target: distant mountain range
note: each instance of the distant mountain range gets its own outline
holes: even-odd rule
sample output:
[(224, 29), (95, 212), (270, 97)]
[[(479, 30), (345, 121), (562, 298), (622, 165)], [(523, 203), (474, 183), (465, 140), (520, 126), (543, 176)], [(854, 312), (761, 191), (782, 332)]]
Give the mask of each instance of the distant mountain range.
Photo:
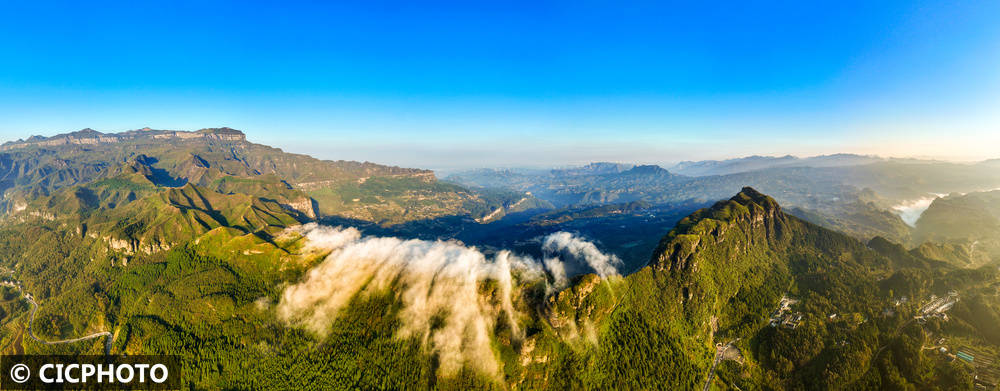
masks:
[(48, 137), (32, 137), (24, 141), (4, 144), (0, 157), (0, 202), (4, 220), (26, 222), (37, 220), (71, 222), (82, 230), (133, 251), (165, 249), (219, 226), (237, 227), (247, 232), (278, 229), (294, 224), (328, 218), (341, 218), (387, 225), (450, 216), (496, 219), (511, 211), (537, 207), (535, 198), (521, 193), (481, 192), (438, 181), (431, 171), (345, 161), (324, 161), (249, 142), (241, 131), (228, 128), (210, 128), (192, 132), (143, 129), (118, 133), (102, 133), (89, 129)]
[(724, 175), (771, 168), (784, 167), (834, 167), (860, 165), (888, 160), (875, 156), (848, 154), (834, 154), (803, 158), (788, 155), (780, 157), (762, 156), (753, 156), (723, 160), (685, 161), (670, 167), (671, 171), (682, 175), (693, 176)]
[[(218, 193), (239, 191), (275, 202), (284, 209), (309, 220), (338, 219), (386, 225), (462, 217), (482, 223), (500, 220), (508, 214), (535, 209), (570, 208), (643, 202), (660, 209), (686, 211), (750, 185), (771, 194), (801, 218), (866, 239), (879, 236), (910, 244), (913, 228), (901, 221), (894, 206), (940, 193), (977, 191), (1000, 186), (1000, 173), (995, 162), (964, 164), (841, 154), (805, 158), (756, 156), (720, 161), (683, 162), (667, 170), (658, 166), (615, 163), (594, 163), (579, 167), (546, 170), (484, 169), (456, 173), (439, 182), (431, 171), (346, 161), (324, 161), (249, 142), (241, 131), (228, 128), (208, 128), (192, 132), (143, 128), (119, 133), (104, 133), (89, 129), (47, 137), (36, 136), (0, 145), (0, 209), (11, 218), (86, 216), (102, 209), (115, 209), (157, 192), (190, 185)], [(438, 226), (435, 232), (457, 226), (454, 222)]]
[(1000, 186), (1000, 172), (991, 161), (969, 164), (907, 159), (886, 159), (869, 156), (839, 154), (807, 158), (785, 157), (751, 157), (721, 161), (685, 162), (670, 170), (655, 166), (637, 166), (615, 163), (594, 163), (578, 168), (546, 170), (500, 170), (482, 169), (452, 174), (446, 180), (475, 188), (495, 188), (528, 193), (560, 207), (643, 201), (658, 205), (705, 202), (723, 197), (748, 184), (772, 195), (799, 216), (816, 223), (866, 239), (881, 235), (900, 242), (909, 242), (911, 228), (899, 218), (894, 206), (938, 193), (979, 191)]
[(231, 128), (224, 127), (222, 128), (207, 128), (194, 132), (162, 130), (155, 130), (148, 128), (117, 133), (102, 133), (89, 128), (69, 133), (61, 134), (50, 137), (32, 136), (25, 140), (18, 140), (0, 145), (0, 150), (8, 150), (33, 146), (87, 145), (108, 144), (132, 141), (155, 140), (181, 140), (200, 139), (239, 142), (247, 140), (242, 132)]
[[(845, 155), (761, 162), (761, 158), (688, 165), (688, 170), (731, 172), (723, 175), (683, 175), (658, 166), (603, 163), (553, 170), (475, 170), (438, 180), (431, 171), (357, 162), (320, 160), (249, 142), (240, 130), (213, 128), (193, 132), (145, 130), (108, 134), (88, 130), (4, 144), (0, 160), (0, 354), (102, 354), (170, 354), (180, 357), (186, 389), (270, 389), (295, 384), (304, 389), (873, 389), (995, 389), (1000, 373), (995, 367), (1000, 349), (1000, 199), (997, 192), (975, 192), (1000, 186), (997, 162), (962, 164), (926, 161), (880, 160)], [(934, 200), (912, 228), (891, 210), (903, 200), (952, 193)], [(51, 346), (24, 336), (27, 323), (41, 340), (60, 340), (107, 332), (107, 337)], [(975, 360), (956, 359), (956, 351), (975, 354)], [(30, 292), (38, 310), (23, 298)]]

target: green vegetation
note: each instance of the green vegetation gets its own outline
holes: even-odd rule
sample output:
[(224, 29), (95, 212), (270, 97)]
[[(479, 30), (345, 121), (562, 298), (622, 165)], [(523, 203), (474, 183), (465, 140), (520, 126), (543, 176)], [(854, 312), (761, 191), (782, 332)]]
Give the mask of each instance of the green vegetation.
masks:
[[(990, 247), (969, 247), (976, 239), (963, 230), (964, 216), (991, 205), (984, 196), (949, 197), (930, 210), (915, 231), (931, 242), (909, 249), (900, 244), (910, 233), (885, 214), (877, 197), (852, 188), (835, 191), (849, 201), (830, 209), (801, 193), (781, 194), (803, 204), (796, 217), (783, 211), (776, 200), (747, 187), (729, 199), (690, 213), (703, 203), (691, 200), (761, 172), (691, 181), (654, 167), (595, 166), (549, 182), (545, 198), (567, 208), (541, 213), (532, 210), (552, 207), (524, 190), (473, 190), (437, 180), (428, 172), (362, 163), (322, 161), (248, 143), (232, 131), (206, 131), (221, 138), (159, 142), (138, 138), (107, 145), (15, 148), (1, 154), (20, 164), (3, 183), (7, 210), (0, 232), (0, 280), (18, 283), (40, 303), (34, 330), (43, 340), (69, 338), (107, 330), (113, 334), (112, 354), (180, 354), (187, 389), (702, 389), (713, 372), (715, 389), (969, 389), (995, 378), (1000, 341), (1000, 276), (995, 257), (974, 255)], [(538, 256), (537, 237), (562, 228), (592, 236), (630, 262), (626, 276), (575, 275), (566, 289), (556, 291), (543, 279), (515, 279), (510, 307), (492, 315), (487, 346), (498, 370), (492, 374), (469, 362), (453, 373), (443, 373), (445, 357), (418, 335), (403, 335), (405, 279), (397, 278), (383, 285), (367, 282), (320, 334), (281, 320), (276, 308), (286, 287), (299, 281), (327, 255), (305, 247), (303, 238), (285, 229), (319, 219), (356, 224), (372, 231), (433, 239), (454, 238), (485, 247), (484, 253), (507, 247)], [(14, 286), (0, 286), (0, 349), (4, 353), (100, 354), (104, 340), (61, 345), (42, 345), (25, 336), (29, 305)], [(476, 280), (480, 301), (493, 302), (503, 293), (498, 280)], [(931, 295), (960, 298), (938, 314), (923, 308)], [(665, 182), (685, 201), (663, 206)], [(866, 221), (847, 235), (809, 222), (845, 227)], [(978, 358), (973, 363), (952, 359), (948, 352), (960, 350)], [(448, 313), (434, 313), (431, 328), (438, 331)], [(777, 311), (783, 297), (793, 299), (785, 310)], [(789, 316), (772, 326), (771, 315)], [(604, 178), (595, 191), (593, 177)]]
[(914, 244), (921, 245), (920, 250), (928, 256), (938, 258), (957, 258), (958, 265), (974, 267), (982, 265), (993, 259), (1000, 258), (1000, 190), (989, 192), (978, 192), (935, 199), (918, 221), (913, 238)]
[[(273, 306), (280, 298), (283, 282), (296, 281), (318, 258), (302, 255), (299, 240), (229, 223), (237, 206), (219, 209), (218, 227), (193, 233), (193, 239), (164, 252), (130, 254), (128, 265), (105, 261), (110, 254), (101, 240), (48, 226), (11, 226), (0, 232), (5, 259), (18, 259), (12, 270), (41, 301), (38, 332), (47, 337), (64, 337), (108, 329), (115, 335), (113, 353), (176, 353), (183, 357), (188, 388), (280, 388), (289, 384), (332, 389), (367, 388), (503, 388), (503, 383), (529, 389), (701, 388), (712, 365), (714, 344), (732, 342), (742, 355), (742, 365), (724, 360), (715, 383), (723, 387), (768, 384), (777, 389), (880, 388), (926, 384), (969, 389), (970, 370), (922, 349), (934, 335), (957, 335), (996, 345), (992, 326), (999, 320), (996, 295), (985, 294), (999, 282), (996, 271), (968, 273), (931, 260), (914, 261), (887, 244), (878, 253), (854, 239), (783, 214), (775, 201), (748, 188), (737, 196), (684, 218), (662, 241), (649, 266), (626, 277), (601, 280), (592, 275), (576, 279), (570, 288), (548, 297), (542, 287), (525, 287), (517, 306), (528, 313), (523, 340), (515, 339), (501, 327), (495, 330), (493, 345), (501, 367), (499, 379), (469, 367), (449, 377), (438, 374), (436, 357), (415, 340), (398, 338), (400, 302), (392, 289), (353, 298), (346, 311), (330, 324), (330, 333), (322, 339), (277, 320)], [(980, 292), (954, 307), (952, 323), (920, 325), (906, 319), (917, 308), (895, 307), (895, 315), (883, 314), (893, 296), (905, 293), (914, 297), (960, 285)], [(39, 346), (22, 338), (18, 323), (26, 321), (24, 302), (11, 298), (1, 308), (5, 314), (2, 341), (5, 351), (98, 352), (101, 342), (55, 347)], [(210, 214), (206, 207), (236, 206), (224, 195), (189, 185), (152, 199)], [(767, 318), (783, 294), (800, 300), (792, 309), (804, 315), (800, 327), (768, 327)], [(27, 242), (20, 235), (25, 229), (36, 231)], [(263, 225), (269, 227), (285, 223), (279, 219)], [(182, 217), (186, 213), (157, 213)]]

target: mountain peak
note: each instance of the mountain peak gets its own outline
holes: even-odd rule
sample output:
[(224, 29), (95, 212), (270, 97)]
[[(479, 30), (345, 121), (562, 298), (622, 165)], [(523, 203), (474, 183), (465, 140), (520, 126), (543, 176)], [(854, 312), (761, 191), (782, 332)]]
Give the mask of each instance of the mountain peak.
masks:
[(67, 134), (67, 136), (82, 137), (96, 137), (104, 134), (91, 128), (85, 128), (78, 131)]
[[(729, 237), (739, 238), (731, 241), (729, 245), (749, 239), (748, 243), (767, 242), (781, 236), (782, 227), (788, 220), (774, 199), (750, 187), (744, 187), (741, 191), (728, 200), (719, 201), (710, 207), (701, 209), (682, 219), (661, 241), (650, 264), (659, 270), (686, 270), (690, 267), (694, 254), (707, 243), (722, 244)], [(748, 244), (738, 245), (741, 251), (746, 250)]]
[(593, 162), (584, 166), (566, 169), (551, 170), (554, 173), (558, 173), (568, 175), (591, 175), (614, 174), (621, 173), (633, 168), (633, 165), (627, 164), (607, 162)]
[(632, 168), (624, 172), (626, 174), (656, 175), (658, 174), (663, 175), (670, 175), (669, 171), (657, 165), (640, 165)]
[[(728, 200), (720, 201), (708, 208), (701, 209), (686, 217), (678, 224), (678, 228), (686, 228), (696, 225), (703, 220), (714, 220), (721, 223), (732, 223), (744, 220), (749, 220), (756, 224), (767, 218), (774, 218), (783, 215), (780, 206), (774, 199), (748, 186), (743, 188), (740, 192)], [(683, 230), (690, 231), (690, 229)]]
[(751, 187), (747, 186), (742, 188), (740, 192), (730, 199), (730, 200), (746, 206), (756, 205), (766, 210), (775, 210), (780, 211), (780, 207), (774, 199), (762, 193)]

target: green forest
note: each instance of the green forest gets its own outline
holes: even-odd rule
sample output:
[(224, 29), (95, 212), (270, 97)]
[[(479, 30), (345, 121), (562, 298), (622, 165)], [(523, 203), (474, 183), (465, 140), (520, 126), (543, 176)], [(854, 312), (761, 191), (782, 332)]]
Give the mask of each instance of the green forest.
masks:
[[(501, 370), (493, 375), (469, 367), (442, 377), (437, 356), (416, 338), (399, 338), (401, 302), (396, 287), (385, 287), (376, 294), (356, 295), (322, 338), (276, 318), (273, 303), (280, 302), (283, 284), (299, 280), (323, 255), (303, 253), (302, 240), (272, 232), (218, 227), (166, 252), (122, 254), (107, 251), (100, 241), (54, 224), (5, 227), (0, 233), (6, 281), (17, 281), (40, 302), (34, 333), (51, 340), (107, 330), (113, 333), (112, 354), (177, 354), (183, 358), (185, 386), (192, 389), (415, 389), (612, 389), (700, 389), (713, 369), (718, 389), (755, 389), (761, 384), (773, 389), (973, 389), (973, 366), (926, 348), (942, 338), (995, 353), (1000, 342), (997, 266), (970, 270), (916, 257), (895, 247), (871, 245), (784, 214), (773, 199), (746, 188), (737, 196), (690, 215), (662, 239), (648, 266), (632, 274), (603, 281), (593, 275), (576, 278), (568, 289), (548, 294), (539, 283), (521, 288), (514, 307), (530, 315), (520, 321), (525, 338), (515, 338), (502, 321), (495, 322), (491, 346)], [(70, 345), (39, 345), (23, 336), (29, 307), (19, 291), (6, 286), (2, 305), (2, 343), (7, 352), (95, 354), (103, 349), (102, 339)], [(935, 317), (917, 323), (918, 299), (951, 291), (961, 296), (945, 321)], [(784, 296), (798, 301), (790, 308), (803, 319), (797, 327), (769, 326), (768, 318)], [(713, 365), (717, 344), (730, 344), (739, 357)], [(581, 326), (593, 331), (587, 336), (573, 335)], [(479, 290), (488, 296), (490, 281)], [(902, 295), (913, 299), (897, 304)]]

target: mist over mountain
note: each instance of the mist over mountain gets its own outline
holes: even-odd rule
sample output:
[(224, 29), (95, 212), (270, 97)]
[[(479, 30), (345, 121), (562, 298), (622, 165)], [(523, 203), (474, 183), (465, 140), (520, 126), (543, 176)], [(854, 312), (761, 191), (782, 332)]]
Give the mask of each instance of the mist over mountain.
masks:
[[(968, 389), (995, 385), (999, 374), (989, 361), (1000, 348), (995, 326), (1000, 319), (1000, 225), (997, 192), (976, 192), (1000, 186), (995, 162), (964, 164), (838, 155), (812, 158), (750, 158), (685, 166), (689, 176), (660, 166), (607, 163), (547, 170), (479, 169), (438, 180), (431, 171), (358, 162), (320, 160), (249, 142), (238, 129), (211, 128), (192, 132), (143, 129), (113, 134), (86, 130), (4, 144), (0, 152), (2, 300), (0, 306), (0, 348), (5, 353), (113, 354), (176, 354), (182, 359), (188, 389), (279, 388), (292, 384), (325, 389), (750, 389), (766, 384), (773, 389)], [(31, 334), (52, 342), (107, 331), (111, 336), (51, 346), (23, 336), (31, 324)], [(925, 212), (908, 214), (898, 207), (931, 197)], [(976, 352), (971, 364), (939, 350)], [(23, 294), (30, 293), (39, 306), (33, 313)]]
[(1000, 1), (714, 2), (539, 2), (517, 1), (416, 2), (246, 2), (214, 0), (153, 2), (0, 1), (0, 389), (587, 391), (1000, 391)]

